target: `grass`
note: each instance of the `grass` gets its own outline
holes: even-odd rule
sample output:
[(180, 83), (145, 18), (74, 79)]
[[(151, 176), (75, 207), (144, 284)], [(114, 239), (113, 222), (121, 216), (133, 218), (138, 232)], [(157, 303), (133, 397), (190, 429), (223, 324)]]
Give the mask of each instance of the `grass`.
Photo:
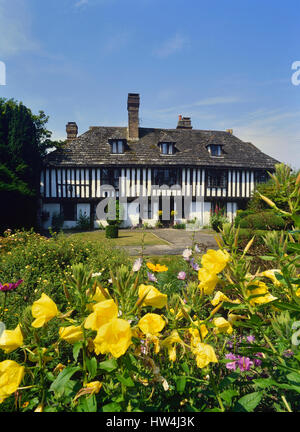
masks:
[(144, 233), (144, 246), (164, 245), (169, 244), (150, 232), (143, 233), (142, 231), (119, 230), (119, 238), (115, 239), (106, 239), (104, 230), (94, 230), (96, 231), (78, 232), (65, 232), (65, 235), (68, 236), (73, 237), (77, 239), (81, 239), (85, 241), (98, 242), (108, 241), (117, 246), (141, 246), (143, 237)]

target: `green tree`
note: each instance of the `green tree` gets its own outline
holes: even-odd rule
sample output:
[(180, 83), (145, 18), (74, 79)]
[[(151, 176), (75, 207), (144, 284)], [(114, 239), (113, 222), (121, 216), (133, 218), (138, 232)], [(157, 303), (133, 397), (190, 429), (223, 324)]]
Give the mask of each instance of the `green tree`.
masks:
[(28, 228), (37, 226), (37, 214), (39, 198), (39, 191), (40, 175), (42, 164), (42, 158), (47, 153), (47, 149), (61, 145), (60, 142), (51, 141), (51, 132), (46, 129), (48, 118), (42, 110), (38, 115), (34, 115), (31, 110), (21, 103), (12, 99), (8, 100), (0, 98), (0, 197), (1, 201), (0, 224), (0, 232), (7, 228)]

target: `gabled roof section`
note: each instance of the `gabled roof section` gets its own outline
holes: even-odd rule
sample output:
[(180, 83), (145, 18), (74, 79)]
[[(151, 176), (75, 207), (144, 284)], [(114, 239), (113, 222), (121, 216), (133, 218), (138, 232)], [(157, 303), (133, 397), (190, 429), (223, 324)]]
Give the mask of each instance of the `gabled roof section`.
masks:
[[(221, 131), (212, 131), (189, 129), (171, 129), (139, 128), (139, 139), (135, 141), (128, 141), (124, 155), (111, 154), (110, 139), (126, 140), (128, 132), (127, 127), (91, 127), (89, 130), (74, 140), (68, 141), (62, 150), (57, 150), (47, 155), (44, 160), (45, 165), (61, 167), (66, 166), (89, 166), (94, 167), (103, 165), (154, 166), (158, 165), (199, 166), (272, 169), (278, 161), (262, 152), (251, 143), (242, 141), (230, 133)], [(167, 163), (165, 157), (160, 154), (158, 142), (176, 142), (176, 153), (168, 158)], [(221, 157), (212, 157), (207, 150), (208, 144), (222, 144), (223, 152)]]

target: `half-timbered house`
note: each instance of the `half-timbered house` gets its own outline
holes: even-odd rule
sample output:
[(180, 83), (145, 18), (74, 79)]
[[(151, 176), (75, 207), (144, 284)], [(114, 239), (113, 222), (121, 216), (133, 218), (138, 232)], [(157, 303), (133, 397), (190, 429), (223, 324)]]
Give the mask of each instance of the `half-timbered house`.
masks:
[[(170, 208), (175, 211), (175, 220), (197, 219), (200, 225), (208, 224), (211, 211), (217, 207), (223, 209), (229, 219), (233, 220), (237, 209), (244, 208), (256, 184), (267, 179), (267, 171), (273, 171), (277, 161), (262, 152), (251, 143), (242, 141), (234, 135), (231, 129), (224, 131), (198, 130), (192, 129), (191, 118), (179, 116), (177, 127), (173, 129), (167, 129), (139, 127), (139, 115), (140, 95), (131, 93), (128, 96), (128, 127), (116, 127), (94, 126), (78, 137), (78, 125), (72, 121), (66, 125), (67, 141), (63, 149), (51, 152), (45, 158), (41, 178), (41, 197), (44, 225), (45, 229), (51, 225), (53, 213), (63, 214), (65, 228), (75, 226), (78, 218), (81, 213), (89, 217), (96, 227), (99, 222), (96, 211), (98, 203), (109, 195), (128, 199), (123, 226), (134, 226), (144, 222), (154, 225), (158, 218), (158, 213), (161, 208), (161, 196), (170, 195)], [(146, 198), (148, 205), (142, 211), (136, 200), (141, 197)], [(182, 205), (182, 212), (177, 212), (179, 200), (189, 197), (188, 205)]]

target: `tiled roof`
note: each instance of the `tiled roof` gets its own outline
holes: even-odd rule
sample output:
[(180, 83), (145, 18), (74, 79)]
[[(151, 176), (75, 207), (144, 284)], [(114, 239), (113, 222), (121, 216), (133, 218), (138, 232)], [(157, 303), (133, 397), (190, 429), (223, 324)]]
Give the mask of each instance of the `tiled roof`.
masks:
[[(92, 127), (76, 139), (67, 142), (63, 150), (57, 150), (48, 154), (44, 160), (45, 165), (58, 166), (99, 166), (103, 165), (142, 166), (168, 165), (189, 166), (236, 167), (272, 169), (278, 161), (262, 152), (251, 143), (242, 141), (229, 132), (186, 129), (171, 129), (139, 128), (139, 141), (127, 141), (125, 148), (125, 153), (121, 155), (111, 154), (111, 147), (108, 139), (127, 139), (127, 127)], [(161, 155), (158, 143), (163, 141), (170, 141), (175, 142), (175, 155)], [(208, 144), (217, 144), (222, 145), (222, 157), (211, 156), (207, 150)]]

